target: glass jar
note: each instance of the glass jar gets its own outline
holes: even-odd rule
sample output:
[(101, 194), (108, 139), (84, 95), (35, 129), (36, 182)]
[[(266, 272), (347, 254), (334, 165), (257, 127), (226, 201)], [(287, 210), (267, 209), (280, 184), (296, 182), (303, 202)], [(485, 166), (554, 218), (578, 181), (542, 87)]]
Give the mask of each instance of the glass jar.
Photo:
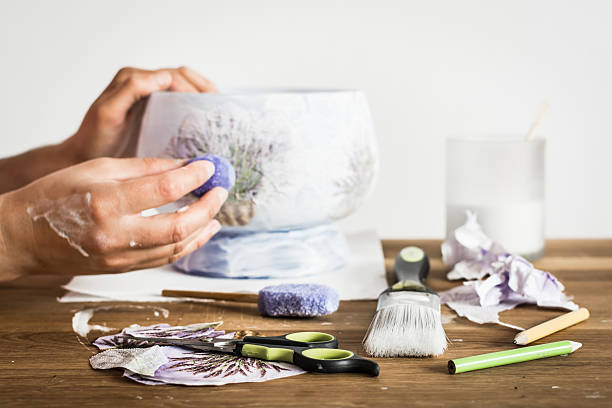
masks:
[(546, 141), (538, 138), (528, 141), (522, 136), (492, 136), (488, 137), (458, 137), (448, 138), (446, 142), (446, 225), (447, 235), (465, 222), (466, 209), (474, 212), (485, 233), (492, 239), (500, 244), (509, 252), (534, 260), (543, 256), (545, 244), (544, 232), (545, 166)]

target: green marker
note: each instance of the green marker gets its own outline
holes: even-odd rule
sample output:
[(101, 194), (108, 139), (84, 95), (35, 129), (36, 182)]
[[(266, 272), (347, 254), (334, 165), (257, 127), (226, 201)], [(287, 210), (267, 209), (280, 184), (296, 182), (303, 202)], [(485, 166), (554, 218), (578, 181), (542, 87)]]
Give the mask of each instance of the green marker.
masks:
[(573, 353), (582, 346), (582, 343), (566, 340), (557, 342), (550, 343), (485, 354), (452, 360), (448, 361), (448, 369), (450, 374), (454, 374), (481, 369), (533, 360)]

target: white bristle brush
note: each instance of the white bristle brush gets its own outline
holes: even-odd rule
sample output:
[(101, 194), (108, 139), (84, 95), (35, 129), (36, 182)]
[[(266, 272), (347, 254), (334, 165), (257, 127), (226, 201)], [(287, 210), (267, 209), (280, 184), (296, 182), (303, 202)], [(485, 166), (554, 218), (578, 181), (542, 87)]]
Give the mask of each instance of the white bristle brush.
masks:
[(379, 295), (377, 310), (363, 341), (364, 347), (367, 353), (375, 357), (389, 357), (412, 356), (418, 357), (435, 356), (442, 354), (447, 347), (447, 339), (441, 322), (440, 299), (436, 292), (425, 286), (424, 282), (429, 272), (429, 261), (424, 251), (417, 247), (406, 247), (400, 251), (395, 261), (395, 272), (398, 282)]

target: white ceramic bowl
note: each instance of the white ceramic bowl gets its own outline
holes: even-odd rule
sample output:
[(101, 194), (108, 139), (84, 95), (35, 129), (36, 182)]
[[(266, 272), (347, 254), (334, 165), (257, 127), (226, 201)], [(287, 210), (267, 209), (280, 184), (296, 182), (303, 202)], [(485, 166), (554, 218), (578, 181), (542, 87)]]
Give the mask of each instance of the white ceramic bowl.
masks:
[(154, 93), (149, 99), (142, 122), (137, 151), (138, 157), (161, 157), (192, 158), (208, 152), (227, 157), (236, 169), (237, 181), (219, 215), (220, 222), (228, 227), (237, 227), (242, 230), (283, 230), (316, 225), (344, 217), (359, 207), (373, 187), (378, 167), (377, 147), (365, 95), (358, 91), (328, 90), (310, 90), (254, 91), (250, 90), (218, 94)]

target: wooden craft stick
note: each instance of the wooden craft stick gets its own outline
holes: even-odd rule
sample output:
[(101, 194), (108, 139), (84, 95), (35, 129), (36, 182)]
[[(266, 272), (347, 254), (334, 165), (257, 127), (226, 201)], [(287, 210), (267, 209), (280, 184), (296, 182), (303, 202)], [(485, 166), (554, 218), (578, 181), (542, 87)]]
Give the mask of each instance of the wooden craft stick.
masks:
[(257, 303), (258, 299), (258, 294), (242, 293), (233, 293), (215, 292), (193, 291), (164, 289), (162, 292), (162, 296), (169, 297), (179, 297), (198, 298), (229, 301), (249, 303)]
[(549, 106), (548, 102), (544, 101), (541, 103), (535, 118), (531, 125), (531, 126), (526, 136), (526, 141), (530, 141), (534, 138), (535, 132), (535, 131), (539, 125), (542, 119), (545, 115), (548, 110)]
[(589, 318), (589, 311), (585, 308), (581, 308), (579, 309), (562, 315), (533, 327), (519, 333), (515, 336), (514, 343), (520, 345), (525, 345), (556, 332), (583, 321)]

